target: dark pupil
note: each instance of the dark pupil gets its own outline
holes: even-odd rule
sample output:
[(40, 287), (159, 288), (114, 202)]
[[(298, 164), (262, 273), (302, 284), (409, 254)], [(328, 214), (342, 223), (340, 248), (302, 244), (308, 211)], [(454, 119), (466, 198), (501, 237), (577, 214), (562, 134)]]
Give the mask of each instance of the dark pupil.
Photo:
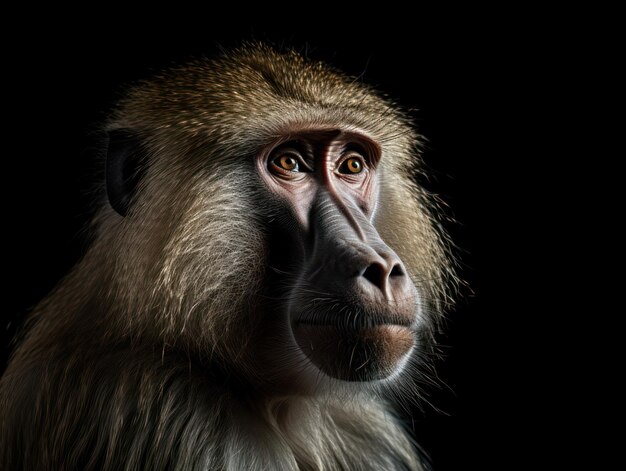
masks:
[(284, 163), (286, 167), (293, 168), (295, 165), (295, 160), (291, 157), (287, 157), (284, 159)]

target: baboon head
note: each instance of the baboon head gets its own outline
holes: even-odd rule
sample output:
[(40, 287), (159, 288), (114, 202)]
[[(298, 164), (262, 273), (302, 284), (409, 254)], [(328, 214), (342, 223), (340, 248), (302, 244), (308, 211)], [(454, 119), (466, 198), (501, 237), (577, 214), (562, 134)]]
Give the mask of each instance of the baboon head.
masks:
[(136, 85), (120, 104), (108, 126), (107, 179), (108, 202), (103, 210), (96, 250), (102, 250), (116, 325), (136, 341), (153, 341), (194, 354), (209, 364), (219, 363), (244, 380), (285, 390), (322, 390), (324, 384), (377, 383), (393, 381), (425, 348), (443, 301), (449, 272), (442, 238), (435, 226), (427, 195), (415, 182), (420, 169), (417, 137), (404, 113), (359, 81), (293, 53), (282, 54), (263, 46), (251, 45), (214, 60), (200, 60), (172, 69)]

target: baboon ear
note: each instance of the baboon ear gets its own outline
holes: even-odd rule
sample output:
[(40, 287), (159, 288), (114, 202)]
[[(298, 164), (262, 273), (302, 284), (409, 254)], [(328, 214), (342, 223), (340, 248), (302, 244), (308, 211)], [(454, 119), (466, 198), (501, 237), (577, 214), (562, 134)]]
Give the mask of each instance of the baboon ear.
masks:
[(111, 205), (120, 215), (126, 216), (140, 180), (146, 163), (146, 153), (137, 135), (128, 130), (121, 129), (108, 132), (108, 144), (106, 162), (106, 186), (108, 198)]

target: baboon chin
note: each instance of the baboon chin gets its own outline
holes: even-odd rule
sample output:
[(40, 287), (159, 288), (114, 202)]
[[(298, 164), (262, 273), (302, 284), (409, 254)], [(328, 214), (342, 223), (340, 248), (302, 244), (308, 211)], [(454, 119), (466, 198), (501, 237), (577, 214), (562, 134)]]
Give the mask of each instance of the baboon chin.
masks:
[(107, 139), (106, 166), (94, 240), (79, 264), (34, 311), (0, 385), (0, 469), (423, 469), (416, 448), (385, 400), (418, 388), (452, 274), (443, 241), (427, 193), (417, 185), (415, 175), (421, 172), (417, 136), (404, 113), (363, 83), (293, 52), (283, 53), (257, 44), (167, 70), (129, 89), (102, 130)]

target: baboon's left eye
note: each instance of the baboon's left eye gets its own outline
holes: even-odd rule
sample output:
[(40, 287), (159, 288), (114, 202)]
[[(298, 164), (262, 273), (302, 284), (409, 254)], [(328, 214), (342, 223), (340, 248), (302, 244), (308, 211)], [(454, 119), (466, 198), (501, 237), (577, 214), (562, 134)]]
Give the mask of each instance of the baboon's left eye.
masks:
[(362, 158), (354, 156), (355, 157), (350, 157), (344, 160), (341, 164), (338, 169), (339, 173), (348, 174), (357, 174), (362, 172), (364, 168), (364, 163)]

